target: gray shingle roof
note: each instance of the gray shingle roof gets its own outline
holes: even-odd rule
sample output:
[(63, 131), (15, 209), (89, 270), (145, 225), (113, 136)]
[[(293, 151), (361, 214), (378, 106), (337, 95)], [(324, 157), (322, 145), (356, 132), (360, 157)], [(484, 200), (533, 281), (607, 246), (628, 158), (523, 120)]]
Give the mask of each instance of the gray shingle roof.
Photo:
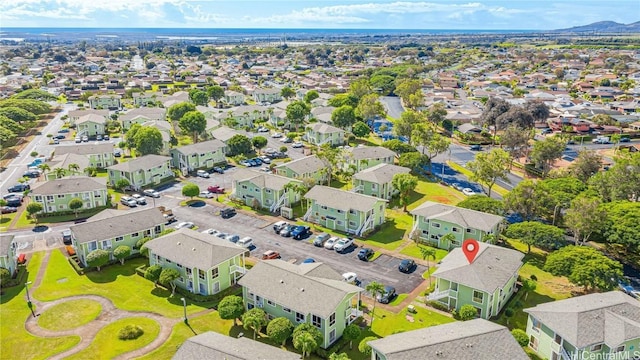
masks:
[(288, 168), (297, 174), (301, 175), (307, 173), (313, 173), (325, 167), (326, 167), (325, 163), (315, 155), (305, 157), (295, 160), (276, 166), (276, 168)]
[(492, 230), (494, 226), (502, 222), (504, 218), (500, 216), (463, 208), (429, 201), (427, 201), (416, 208), (410, 211), (411, 214), (421, 216), (427, 219), (435, 219), (453, 223), (465, 228), (479, 229), (486, 232)]
[(377, 202), (382, 201), (387, 202), (386, 200), (370, 196), (319, 185), (316, 185), (304, 195), (305, 198), (315, 200), (317, 204), (326, 206), (330, 208), (346, 211), (352, 209), (360, 211), (369, 211), (375, 206)]
[(474, 260), (470, 265), (461, 248), (455, 248), (446, 256), (442, 259), (441, 264), (433, 274), (434, 277), (445, 279), (451, 281), (479, 290), (490, 293), (495, 292), (498, 288), (502, 288), (518, 271), (522, 265), (522, 258), (525, 256), (521, 252), (485, 243), (479, 243), (479, 251)]
[(262, 172), (248, 169), (238, 169), (232, 176), (233, 181), (248, 181), (260, 188), (265, 188), (278, 191), (283, 189), (285, 185), (291, 182), (299, 182), (301, 181), (286, 177), (269, 173)]
[(218, 265), (223, 262), (247, 251), (247, 250), (223, 239), (206, 234), (202, 234), (198, 232), (188, 229), (181, 229), (179, 230), (152, 240), (146, 243), (146, 247), (156, 254), (164, 258), (187, 267), (207, 270)]
[(70, 228), (74, 236), (78, 243), (84, 243), (96, 240), (110, 239), (118, 236), (122, 236), (141, 231), (154, 228), (155, 226), (164, 224), (166, 221), (158, 208), (148, 208), (140, 210), (105, 210), (89, 218), (87, 222), (73, 225)]
[(194, 144), (182, 146), (174, 149), (173, 150), (177, 151), (185, 155), (205, 153), (211, 151), (216, 151), (227, 146), (221, 140), (215, 139), (212, 140), (206, 141)]
[(354, 179), (370, 182), (380, 184), (387, 183), (391, 182), (395, 174), (405, 173), (409, 173), (410, 169), (405, 167), (384, 163), (382, 163), (367, 169), (361, 171), (353, 175)]
[(106, 190), (106, 178), (97, 177), (95, 178), (83, 176), (76, 177), (71, 177), (58, 179), (36, 183), (32, 189), (30, 195), (48, 195), (65, 194), (101, 190)]
[(123, 114), (119, 116), (120, 121), (124, 121), (131, 120), (137, 117), (147, 118), (152, 119), (161, 119), (165, 117), (166, 111), (164, 108), (150, 108), (145, 107), (141, 108), (135, 108), (130, 110)]
[(214, 332), (210, 331), (189, 338), (183, 343), (172, 358), (172, 360), (198, 360), (202, 359), (247, 360), (296, 360), (300, 359), (300, 355), (296, 353), (288, 352), (280, 348), (249, 339), (244, 337), (238, 338), (234, 338)]
[(315, 132), (326, 134), (331, 133), (341, 132), (344, 133), (344, 130), (325, 123), (317, 122), (306, 126)]
[(603, 343), (614, 349), (626, 341), (640, 338), (640, 302), (619, 291), (613, 291), (605, 293), (597, 293), (541, 304), (535, 307), (524, 310), (574, 346), (581, 348), (596, 344)]
[(56, 168), (61, 168), (68, 169), (69, 164), (75, 164), (79, 166), (79, 172), (88, 167), (89, 167), (90, 163), (89, 158), (83, 155), (79, 155), (72, 153), (68, 153), (63, 155), (55, 155), (51, 160), (46, 163), (52, 170)]
[(390, 157), (393, 158), (396, 154), (392, 151), (386, 148), (379, 146), (359, 146), (354, 148), (348, 149), (347, 152), (350, 153), (350, 157), (355, 160), (372, 159), (386, 158)]
[(241, 133), (239, 132), (224, 126), (215, 129), (211, 131), (211, 135), (215, 138), (225, 142), (232, 138), (234, 136)]
[(55, 155), (63, 155), (69, 153), (80, 155), (88, 155), (109, 153), (113, 153), (114, 148), (114, 144), (109, 142), (102, 142), (98, 143), (93, 143), (80, 145), (60, 146), (55, 147)]
[(362, 288), (343, 282), (341, 275), (324, 263), (316, 263), (295, 265), (281, 260), (268, 260), (260, 261), (240, 279), (238, 283), (247, 288), (252, 292), (298, 312), (305, 314), (310, 313), (326, 318), (336, 311), (336, 308), (348, 294), (360, 292)]
[(74, 110), (70, 111), (68, 115), (69, 115), (70, 118), (79, 117), (77, 118), (90, 114), (96, 114), (105, 117), (105, 118), (109, 116), (109, 110), (100, 110), (86, 109), (84, 110)]
[(134, 159), (111, 166), (106, 169), (110, 170), (114, 170), (126, 172), (133, 172), (139, 170), (145, 170), (150, 169), (154, 167), (160, 166), (170, 161), (171, 159), (170, 157), (151, 154)]
[(76, 120), (76, 124), (81, 124), (87, 122), (91, 122), (100, 124), (104, 124), (107, 122), (106, 121), (105, 117), (99, 115), (93, 114), (88, 114), (82, 116)]
[(450, 360), (491, 360), (498, 359), (525, 360), (529, 358), (513, 337), (507, 328), (483, 319), (476, 319), (468, 321), (451, 323), (395, 334), (369, 342), (370, 346), (377, 351), (385, 355), (386, 360), (406, 360), (427, 359)]
[(9, 253), (14, 239), (14, 235), (0, 235), (0, 256), (8, 256)]

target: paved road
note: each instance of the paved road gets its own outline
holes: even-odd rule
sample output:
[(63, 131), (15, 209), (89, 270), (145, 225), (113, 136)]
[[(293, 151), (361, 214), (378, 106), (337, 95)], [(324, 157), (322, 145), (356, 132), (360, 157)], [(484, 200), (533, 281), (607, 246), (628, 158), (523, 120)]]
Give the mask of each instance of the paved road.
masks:
[(402, 105), (399, 97), (391, 96), (383, 96), (379, 98), (386, 110), (388, 115), (393, 118), (397, 119), (401, 117), (401, 114), (405, 111)]

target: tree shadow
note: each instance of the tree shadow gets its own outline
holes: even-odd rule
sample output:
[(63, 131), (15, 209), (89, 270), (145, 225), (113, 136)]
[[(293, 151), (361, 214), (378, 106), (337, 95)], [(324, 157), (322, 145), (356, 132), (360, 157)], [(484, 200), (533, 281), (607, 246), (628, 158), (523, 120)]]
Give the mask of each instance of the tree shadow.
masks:
[(88, 279), (95, 283), (109, 283), (114, 281), (120, 276), (130, 276), (135, 274), (135, 267), (132, 265), (122, 265), (118, 262), (113, 264), (101, 267), (101, 271), (95, 271), (85, 272)]

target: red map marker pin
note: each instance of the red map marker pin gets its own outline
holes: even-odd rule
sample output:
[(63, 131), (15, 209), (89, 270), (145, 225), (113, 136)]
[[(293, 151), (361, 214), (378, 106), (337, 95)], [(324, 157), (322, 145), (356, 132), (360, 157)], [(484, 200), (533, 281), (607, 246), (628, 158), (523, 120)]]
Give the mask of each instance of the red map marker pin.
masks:
[(477, 241), (473, 239), (465, 239), (462, 245), (462, 250), (463, 252), (470, 264), (473, 262), (479, 250), (479, 245)]

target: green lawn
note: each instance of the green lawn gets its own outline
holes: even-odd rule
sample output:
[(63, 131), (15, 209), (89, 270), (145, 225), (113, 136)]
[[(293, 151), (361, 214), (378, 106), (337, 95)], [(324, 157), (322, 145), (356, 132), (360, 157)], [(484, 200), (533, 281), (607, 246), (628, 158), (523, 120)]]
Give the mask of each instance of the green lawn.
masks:
[[(435, 250), (435, 262), (437, 263), (449, 253), (445, 250), (424, 245), (419, 245), (412, 241), (410, 244), (403, 248), (399, 253), (410, 256), (419, 259), (423, 259), (421, 251), (420, 253), (420, 248), (427, 248)], [(434, 260), (432, 256), (429, 260), (433, 264)]]
[(3, 214), (1, 219), (0, 217), (0, 232), (4, 231), (9, 226), (11, 222), (15, 217), (17, 213), (12, 213), (10, 214)]
[[(119, 308), (132, 311), (152, 311), (168, 317), (179, 318), (183, 317), (183, 307), (179, 296), (169, 297), (171, 292), (163, 288), (155, 288), (153, 283), (136, 274), (134, 268), (147, 263), (147, 258), (137, 258), (129, 260), (123, 266), (119, 264), (104, 267), (101, 272), (90, 272), (82, 276), (77, 274), (60, 251), (53, 251), (41, 286), (33, 292), (33, 296), (42, 301), (50, 301), (74, 295), (91, 294), (100, 295), (108, 298)], [(188, 300), (187, 305), (188, 314), (200, 311), (213, 304), (205, 303), (191, 304)]]
[(396, 306), (398, 305), (407, 298), (408, 294), (398, 294), (390, 303), (391, 306)]
[(85, 299), (78, 299), (64, 302), (56, 305), (41, 313), (38, 319), (38, 325), (43, 328), (55, 331), (69, 330), (85, 324), (95, 319), (101, 313), (102, 309), (101, 304), (93, 300)]
[[(387, 216), (387, 221), (383, 224), (379, 230), (366, 238), (359, 241), (365, 244), (390, 250), (394, 250), (403, 244), (405, 240), (404, 239), (405, 234), (410, 228), (412, 224), (412, 220), (410, 216), (406, 215), (395, 215), (396, 211), (392, 210), (387, 210), (386, 214)], [(393, 217), (388, 215), (393, 214)]]
[[(431, 201), (441, 203), (454, 205), (466, 198), (462, 194), (454, 189), (435, 182), (426, 181), (424, 178), (420, 178), (418, 185), (411, 195), (408, 207), (407, 208), (409, 211), (414, 209), (426, 201)], [(391, 204), (394, 204), (393, 200)]]
[[(125, 353), (145, 346), (151, 342), (158, 336), (160, 329), (160, 325), (154, 320), (143, 317), (135, 317), (121, 319), (113, 322), (103, 328), (98, 332), (90, 346), (82, 351), (67, 358), (68, 359), (84, 359), (91, 360), (99, 358), (102, 359), (111, 359), (117, 356)], [(145, 331), (139, 338), (132, 340), (119, 340), (118, 335), (119, 331), (127, 325), (138, 325)]]
[[(401, 332), (427, 327), (453, 322), (453, 318), (435, 312), (421, 307), (416, 307), (416, 314), (409, 314), (405, 308), (397, 314), (378, 308), (375, 309), (375, 318), (373, 322), (372, 329), (377, 336), (382, 337)], [(409, 315), (414, 319), (412, 323), (406, 316)]]
[[(76, 345), (80, 340), (80, 336), (71, 336), (52, 338), (43, 338), (34, 336), (27, 332), (24, 325), (25, 320), (32, 315), (26, 303), (24, 286), (18, 286), (13, 288), (3, 289), (3, 294), (0, 301), (0, 338), (1, 358), (6, 359), (44, 359), (66, 350)], [(45, 254), (41, 252), (33, 254), (27, 265), (28, 275), (28, 281), (34, 281), (37, 271)]]

